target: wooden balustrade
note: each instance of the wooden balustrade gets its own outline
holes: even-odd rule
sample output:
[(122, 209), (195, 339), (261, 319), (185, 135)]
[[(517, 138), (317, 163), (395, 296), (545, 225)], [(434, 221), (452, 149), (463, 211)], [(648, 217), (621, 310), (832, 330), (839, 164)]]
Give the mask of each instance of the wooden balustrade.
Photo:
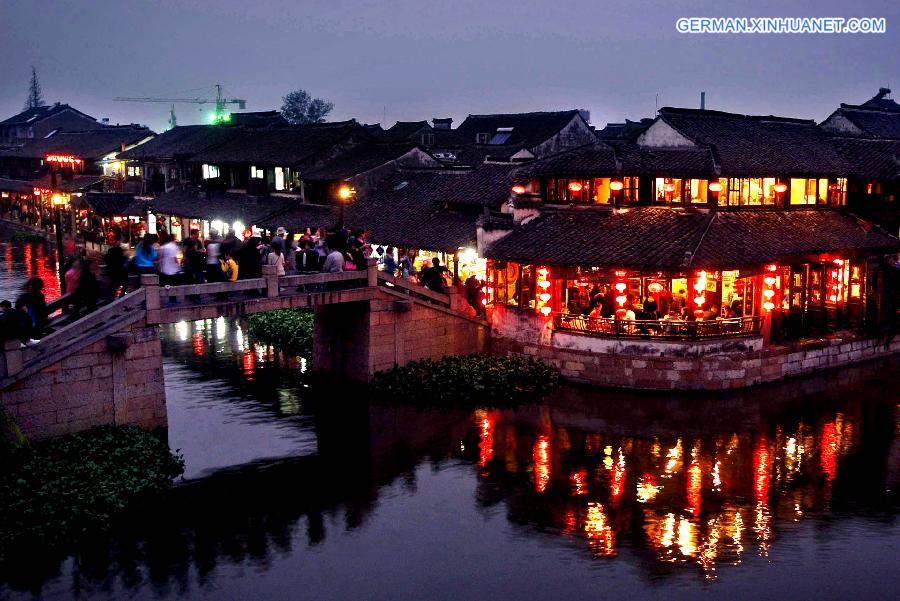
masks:
[(664, 339), (687, 340), (739, 336), (760, 335), (763, 319), (759, 316), (694, 321), (672, 320), (637, 320), (597, 317), (564, 313), (554, 313), (552, 317), (554, 329), (562, 331), (569, 331), (598, 336), (644, 338), (650, 337)]

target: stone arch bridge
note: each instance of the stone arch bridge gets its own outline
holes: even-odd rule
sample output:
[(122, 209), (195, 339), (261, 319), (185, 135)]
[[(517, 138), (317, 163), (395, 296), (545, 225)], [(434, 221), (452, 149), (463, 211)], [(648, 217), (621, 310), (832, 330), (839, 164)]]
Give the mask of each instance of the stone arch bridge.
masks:
[(273, 267), (265, 266), (262, 278), (216, 283), (161, 287), (157, 275), (143, 275), (141, 288), (48, 335), (33, 347), (19, 348), (18, 342), (6, 344), (0, 364), (0, 406), (28, 439), (38, 440), (103, 424), (136, 424), (149, 428), (166, 425), (165, 389), (158, 325), (226, 316), (239, 316), (285, 308), (312, 308), (316, 313), (312, 369), (337, 373), (358, 380), (368, 380), (376, 371), (420, 359), (488, 350), (490, 330), (488, 323), (471, 317), (471, 311), (454, 288), (443, 295), (378, 271), (372, 259), (366, 271), (277, 277)]

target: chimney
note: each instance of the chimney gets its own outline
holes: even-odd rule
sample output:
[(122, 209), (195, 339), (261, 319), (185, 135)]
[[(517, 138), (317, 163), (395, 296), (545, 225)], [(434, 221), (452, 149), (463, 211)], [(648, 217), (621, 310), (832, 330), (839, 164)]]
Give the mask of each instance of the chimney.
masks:
[(705, 91), (701, 91), (700, 100), (700, 108), (701, 110), (705, 110), (705, 99), (706, 95)]
[(590, 116), (590, 111), (585, 109), (579, 109), (578, 111), (580, 115), (587, 124), (590, 124), (591, 121)]
[(104, 125), (109, 125), (109, 118), (107, 117), (105, 117), (101, 119), (101, 123)]
[(891, 94), (891, 89), (886, 87), (880, 87), (878, 93), (875, 98), (879, 100), (883, 99)]
[(451, 118), (433, 118), (433, 128), (436, 130), (450, 130), (453, 119)]

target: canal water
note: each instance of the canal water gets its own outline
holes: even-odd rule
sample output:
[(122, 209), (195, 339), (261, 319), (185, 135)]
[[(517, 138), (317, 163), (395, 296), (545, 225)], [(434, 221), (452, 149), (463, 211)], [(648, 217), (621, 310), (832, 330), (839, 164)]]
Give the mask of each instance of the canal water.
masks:
[(254, 342), (241, 321), (218, 319), (163, 327), (170, 446), (184, 453), (187, 473), (167, 498), (138, 507), (112, 533), (75, 558), (30, 558), (25, 567), (0, 572), (0, 599), (384, 599), (479, 599), (896, 598), (900, 536), (896, 490), (900, 484), (896, 360), (868, 364), (835, 373), (735, 394), (662, 396), (566, 387), (546, 399), (514, 408), (441, 409), (368, 399), (366, 392), (342, 382), (305, 378), (305, 362)]

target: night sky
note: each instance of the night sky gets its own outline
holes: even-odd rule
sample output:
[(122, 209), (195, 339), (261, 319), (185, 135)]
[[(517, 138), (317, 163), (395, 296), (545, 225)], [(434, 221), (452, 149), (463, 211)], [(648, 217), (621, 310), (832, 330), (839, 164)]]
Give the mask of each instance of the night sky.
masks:
[[(99, 1), (0, 0), (0, 115), (4, 118), (21, 110), (32, 64), (38, 69), (46, 102), (64, 101), (98, 118), (109, 117), (113, 123), (141, 122), (161, 132), (165, 127), (169, 105), (112, 102), (114, 96), (213, 97), (213, 83), (223, 83), (227, 97), (246, 98), (248, 111), (279, 108), (283, 94), (298, 87), (335, 102), (332, 120), (351, 118), (370, 123), (452, 116), (457, 124), (466, 114), (583, 108), (590, 110), (594, 124), (653, 116), (657, 97), (659, 106), (698, 106), (700, 90), (707, 91), (707, 108), (823, 119), (841, 102), (863, 102), (882, 86), (894, 84), (900, 97), (900, 4), (894, 0), (820, 1), (770, 0), (728, 3), (710, 0), (604, 2), (600, 0), (455, 0), (447, 3), (424, 0), (337, 0)], [(888, 33), (880, 35), (686, 35), (675, 32), (675, 19), (684, 16), (886, 16)], [(180, 125), (201, 122), (210, 106), (176, 105)]]

